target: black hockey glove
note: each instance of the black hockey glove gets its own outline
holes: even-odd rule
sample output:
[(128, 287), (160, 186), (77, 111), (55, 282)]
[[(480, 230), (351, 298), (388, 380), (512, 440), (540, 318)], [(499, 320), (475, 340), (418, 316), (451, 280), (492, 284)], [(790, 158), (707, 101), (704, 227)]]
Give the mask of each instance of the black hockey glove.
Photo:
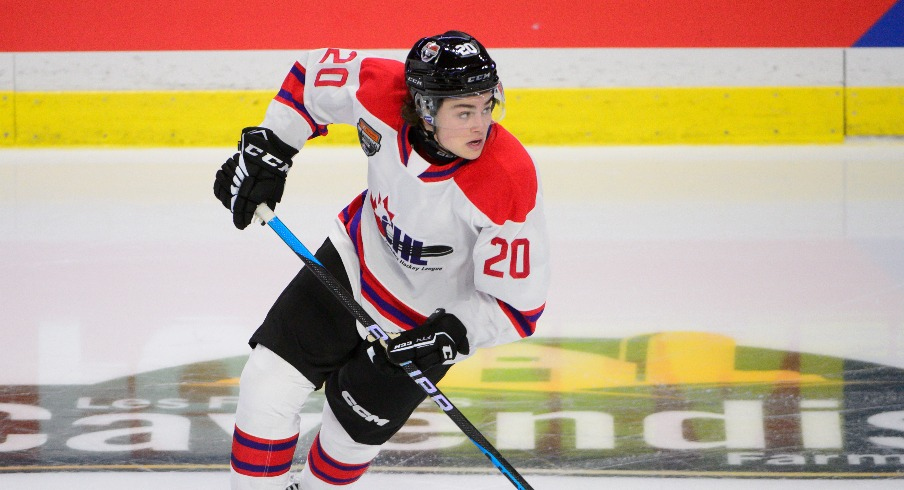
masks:
[(282, 141), (269, 129), (257, 127), (244, 128), (238, 147), (239, 152), (225, 162), (217, 173), (213, 187), (215, 196), (233, 213), (233, 223), (239, 229), (243, 229), (251, 223), (256, 207), (265, 201), (271, 209), (275, 209), (276, 203), (280, 201), (284, 190), (287, 173), (292, 164), (291, 159), (298, 151)]
[(466, 328), (455, 315), (446, 313), (444, 309), (437, 309), (424, 323), (414, 329), (402, 333), (398, 336), (387, 341), (387, 355), (390, 361), (399, 365), (412, 360), (423, 372), (431, 368), (456, 358), (458, 354), (468, 355), (470, 351)]
[(372, 363), (375, 369), (379, 371), (382, 375), (389, 376), (407, 376), (404, 370), (389, 360), (387, 356), (386, 349), (380, 340), (375, 340), (372, 336), (368, 336), (367, 340), (364, 346), (365, 351), (368, 358)]

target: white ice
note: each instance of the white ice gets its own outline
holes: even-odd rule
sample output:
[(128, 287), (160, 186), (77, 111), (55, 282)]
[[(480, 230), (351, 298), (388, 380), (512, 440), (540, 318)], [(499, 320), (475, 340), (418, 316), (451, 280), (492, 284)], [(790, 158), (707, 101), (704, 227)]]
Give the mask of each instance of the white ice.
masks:
[[(731, 336), (740, 345), (817, 353), (904, 367), (904, 144), (894, 141), (864, 141), (841, 145), (797, 146), (530, 148), (542, 172), (553, 251), (553, 285), (538, 337), (621, 337), (671, 330), (709, 331)], [(0, 150), (0, 346), (0, 384), (87, 384), (164, 367), (247, 354), (246, 340), (298, 266), (297, 259), (264, 227), (237, 232), (211, 190), (213, 175), (231, 149), (100, 149)], [(309, 247), (318, 246), (336, 213), (366, 186), (361, 150), (309, 148), (300, 153), (277, 213)], [(536, 488), (704, 489), (837, 488), (900, 488), (901, 481), (791, 481), (529, 475)], [(70, 473), (0, 474), (0, 488), (144, 489), (226, 488), (226, 473)], [(500, 475), (432, 475), (368, 473), (365, 488), (512, 488)]]
[[(901, 489), (902, 480), (792, 480), (669, 478), (538, 476), (525, 475), (529, 483), (537, 490), (727, 490), (842, 490), (853, 489), (880, 490)], [(0, 484), (4, 490), (28, 490), (56, 488), (70, 490), (188, 490), (228, 488), (228, 473), (156, 473), (88, 473), (0, 474)], [(501, 475), (438, 475), (367, 473), (359, 482), (360, 488), (372, 490), (425, 489), (444, 490), (505, 490), (516, 488)]]

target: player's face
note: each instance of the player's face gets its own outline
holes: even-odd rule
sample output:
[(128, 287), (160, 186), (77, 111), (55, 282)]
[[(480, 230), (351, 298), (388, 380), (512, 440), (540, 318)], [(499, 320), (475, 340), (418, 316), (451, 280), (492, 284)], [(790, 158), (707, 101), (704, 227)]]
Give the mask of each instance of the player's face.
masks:
[(470, 160), (478, 158), (482, 152), (485, 144), (489, 126), (493, 123), (494, 96), (492, 90), (484, 93), (461, 98), (445, 98), (440, 105), (435, 118), (435, 140), (444, 148), (460, 157)]

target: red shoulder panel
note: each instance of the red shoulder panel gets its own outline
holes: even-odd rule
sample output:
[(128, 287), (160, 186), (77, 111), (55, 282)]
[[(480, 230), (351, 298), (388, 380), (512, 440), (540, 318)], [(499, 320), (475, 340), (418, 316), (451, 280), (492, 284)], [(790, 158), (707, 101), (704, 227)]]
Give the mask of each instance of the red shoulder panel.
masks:
[(453, 177), (455, 181), (472, 203), (495, 223), (501, 225), (508, 220), (522, 223), (535, 205), (538, 186), (536, 169), (530, 156), (518, 140), (500, 125), (495, 124), (482, 154), (479, 158), (464, 165)]
[(401, 108), (407, 96), (407, 89), (404, 78), (404, 65), (400, 62), (393, 60), (378, 58), (367, 58), (362, 60), (359, 78), (359, 86), (356, 96), (365, 108), (385, 123), (395, 128), (400, 128), (403, 122), (401, 115)]

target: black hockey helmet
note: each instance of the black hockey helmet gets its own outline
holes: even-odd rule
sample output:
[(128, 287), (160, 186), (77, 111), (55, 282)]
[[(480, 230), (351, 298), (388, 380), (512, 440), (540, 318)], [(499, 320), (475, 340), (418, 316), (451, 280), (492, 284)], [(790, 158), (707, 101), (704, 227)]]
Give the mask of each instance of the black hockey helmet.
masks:
[(405, 66), (406, 84), (414, 100), (419, 115), (431, 123), (438, 107), (437, 99), (448, 97), (460, 97), (495, 90), (498, 94), (494, 94), (499, 102), (504, 101), (495, 63), (484, 46), (472, 36), (460, 31), (448, 31), (443, 34), (421, 38), (411, 49), (406, 59)]

